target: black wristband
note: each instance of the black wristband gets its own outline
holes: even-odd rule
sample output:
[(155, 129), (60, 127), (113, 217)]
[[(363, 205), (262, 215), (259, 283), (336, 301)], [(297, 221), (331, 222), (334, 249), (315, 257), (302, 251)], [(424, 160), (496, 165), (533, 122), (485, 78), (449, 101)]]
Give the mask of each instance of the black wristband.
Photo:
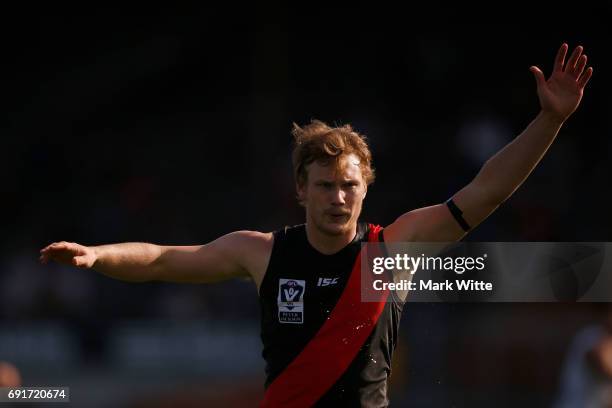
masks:
[(463, 212), (459, 209), (452, 199), (453, 198), (451, 198), (446, 201), (446, 204), (450, 211), (453, 216), (459, 224), (463, 230), (467, 232), (468, 231), (470, 230), (470, 226), (462, 216)]

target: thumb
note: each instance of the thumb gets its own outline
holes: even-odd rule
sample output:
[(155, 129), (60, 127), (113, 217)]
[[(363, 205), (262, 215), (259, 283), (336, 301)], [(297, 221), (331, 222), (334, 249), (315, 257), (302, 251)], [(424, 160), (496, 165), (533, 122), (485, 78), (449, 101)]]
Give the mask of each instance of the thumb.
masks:
[(72, 263), (74, 266), (81, 267), (88, 267), (88, 261), (86, 256), (74, 256), (72, 259)]
[(532, 66), (531, 65), (530, 70), (534, 75), (538, 88), (544, 85), (545, 85), (546, 81), (543, 72), (536, 66)]

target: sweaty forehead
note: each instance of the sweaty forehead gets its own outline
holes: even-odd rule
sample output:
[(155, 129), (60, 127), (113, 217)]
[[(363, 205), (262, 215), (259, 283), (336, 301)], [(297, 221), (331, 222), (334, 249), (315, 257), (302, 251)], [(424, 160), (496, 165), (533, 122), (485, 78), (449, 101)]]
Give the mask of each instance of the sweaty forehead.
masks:
[(335, 180), (352, 180), (354, 179), (361, 180), (362, 176), (359, 158), (354, 154), (341, 156), (337, 161), (331, 161), (325, 164), (318, 162), (314, 162), (307, 166), (308, 179), (313, 181), (318, 179)]

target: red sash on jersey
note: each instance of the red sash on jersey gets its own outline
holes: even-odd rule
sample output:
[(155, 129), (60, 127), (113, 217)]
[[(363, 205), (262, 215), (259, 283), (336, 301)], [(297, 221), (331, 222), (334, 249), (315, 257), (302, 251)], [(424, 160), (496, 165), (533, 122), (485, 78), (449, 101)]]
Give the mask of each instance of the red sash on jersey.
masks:
[[(347, 369), (373, 330), (385, 306), (389, 291), (377, 291), (379, 298), (374, 302), (362, 302), (360, 288), (362, 282), (361, 275), (361, 261), (362, 255), (360, 251), (355, 262), (347, 285), (328, 319), (307, 345), (274, 381), (268, 386), (261, 404), (261, 408), (276, 407), (309, 407), (315, 404), (336, 382)], [(368, 242), (378, 242), (382, 227), (369, 224)], [(364, 274), (371, 277), (373, 274)]]

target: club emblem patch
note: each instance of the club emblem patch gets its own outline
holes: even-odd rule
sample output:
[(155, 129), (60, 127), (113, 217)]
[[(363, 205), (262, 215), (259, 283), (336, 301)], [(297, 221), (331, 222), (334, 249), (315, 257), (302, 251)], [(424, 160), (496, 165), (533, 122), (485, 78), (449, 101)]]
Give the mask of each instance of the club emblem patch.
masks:
[(285, 279), (279, 279), (278, 306), (278, 317), (280, 323), (287, 323), (300, 324), (304, 322), (304, 310), (303, 297), (305, 290), (305, 280)]

